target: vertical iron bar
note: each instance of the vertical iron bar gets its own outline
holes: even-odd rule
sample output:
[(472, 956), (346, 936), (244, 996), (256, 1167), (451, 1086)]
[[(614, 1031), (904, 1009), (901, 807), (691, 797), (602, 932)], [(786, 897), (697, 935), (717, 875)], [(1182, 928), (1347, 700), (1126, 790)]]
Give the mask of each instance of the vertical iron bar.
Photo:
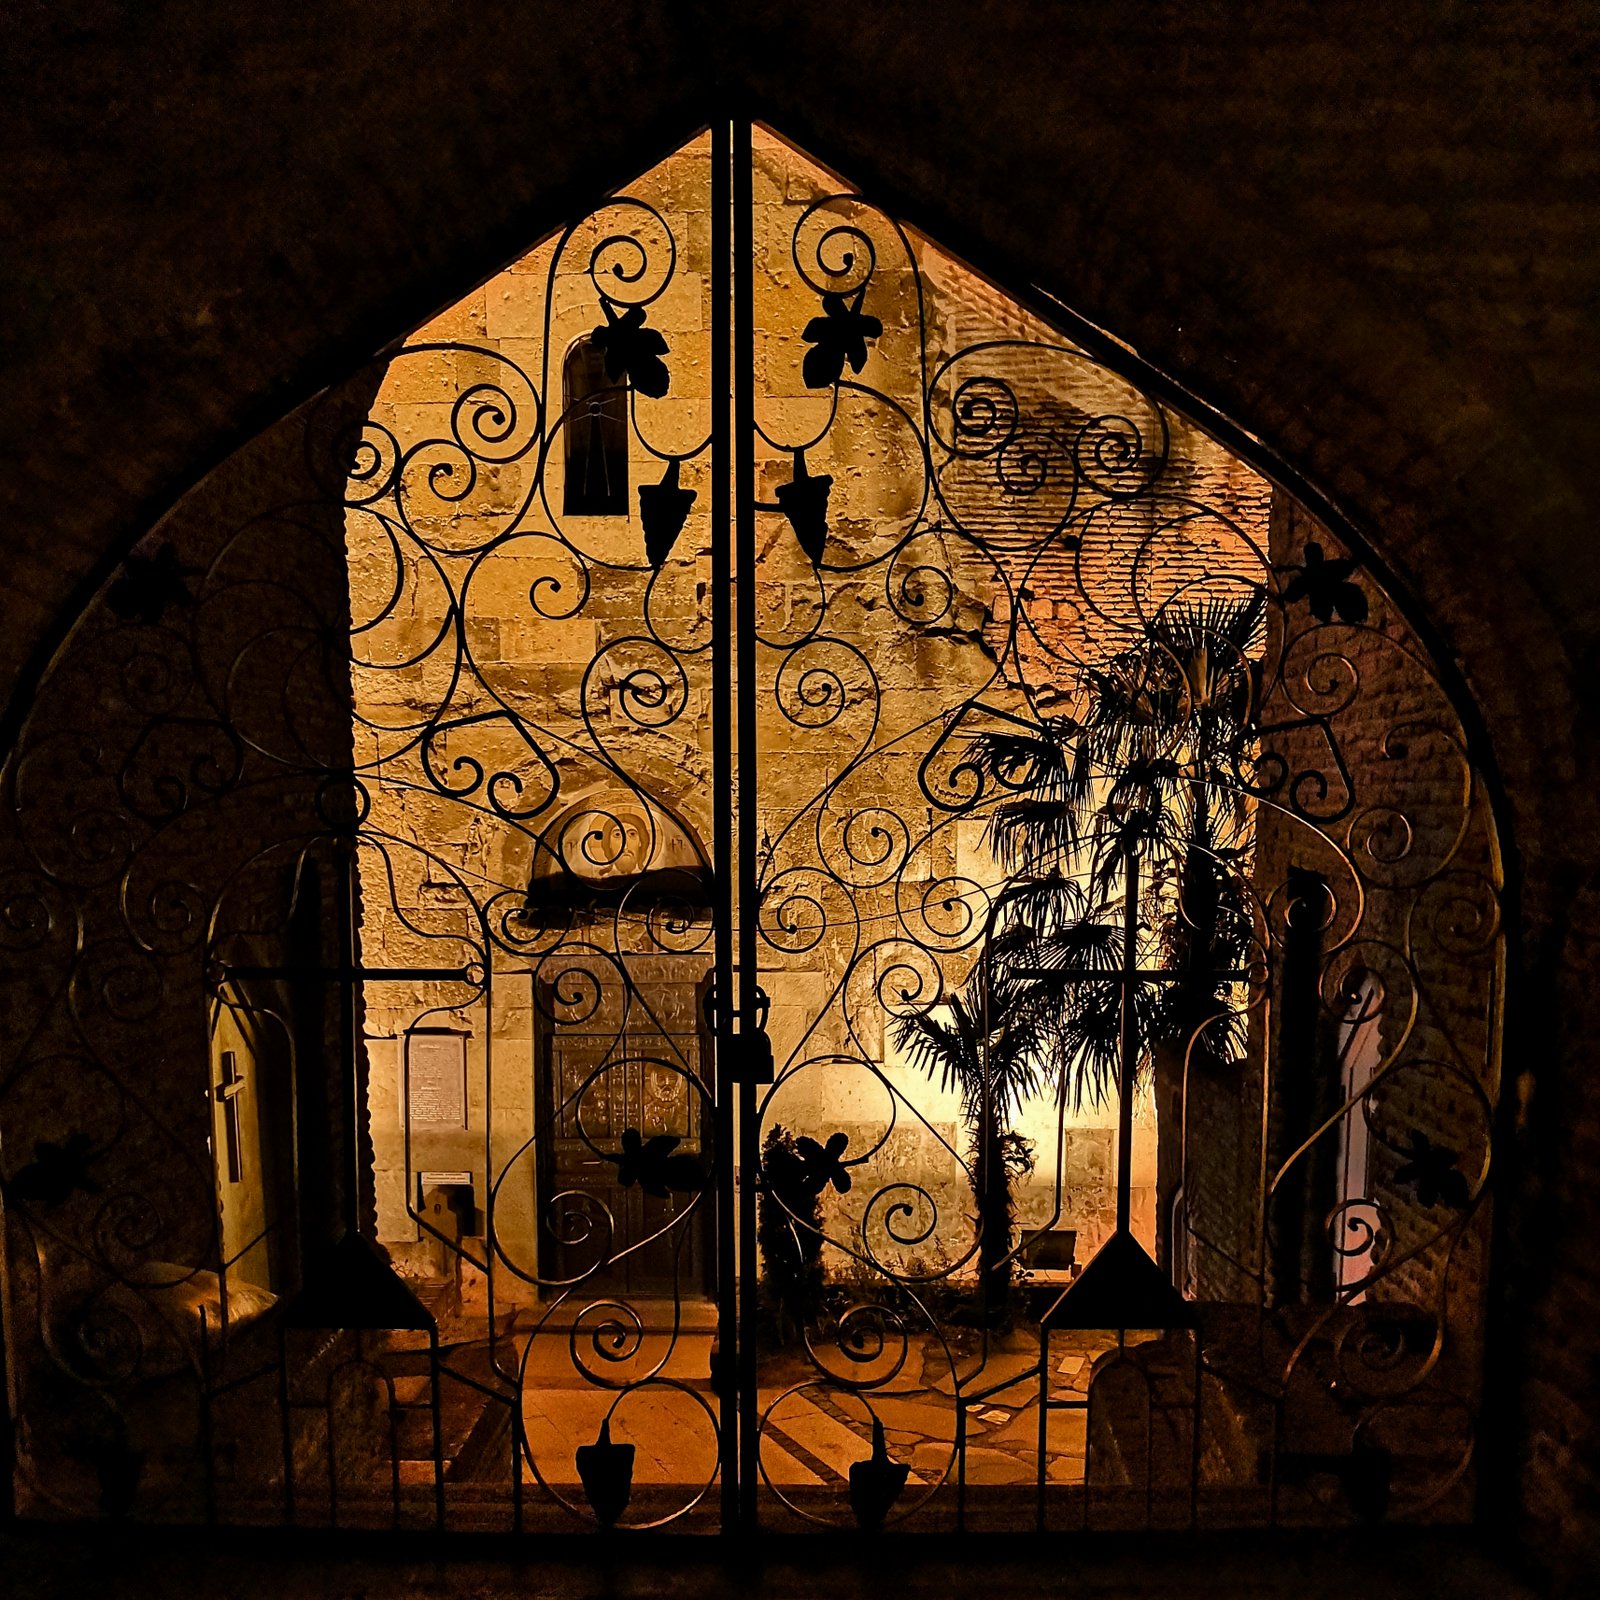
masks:
[(1198, 1320), (1193, 1331), (1193, 1393), (1194, 1397), (1191, 1430), (1190, 1530), (1199, 1529), (1198, 1498), (1200, 1482), (1202, 1450), (1203, 1397), (1203, 1350), (1201, 1329)]
[(1041, 1324), (1039, 1336), (1040, 1344), (1039, 1411), (1037, 1447), (1037, 1476), (1036, 1532), (1043, 1534), (1046, 1527), (1046, 1492), (1048, 1445), (1048, 1423), (1050, 1407), (1049, 1329)]
[(1279, 1524), (1279, 1464), (1284, 1431), (1284, 1404), (1281, 1396), (1273, 1400), (1273, 1433), (1270, 1447), (1268, 1495), (1268, 1526), (1275, 1529)]
[[(20, 1407), (17, 1391), (17, 1365), (13, 1365), (13, 1351), (20, 1355), (11, 1324), (10, 1293), (2, 1293), (0, 1297), (0, 1527), (9, 1527), (17, 1521), (16, 1492), (17, 1447), (16, 1422)], [(0, 1269), (4, 1264), (4, 1255), (10, 1235), (6, 1214), (4, 1195), (0, 1193)], [(0, 1139), (0, 1161), (4, 1156), (3, 1139)]]
[[(13, 1353), (19, 1347), (11, 1327), (11, 1294), (0, 1294), (0, 1528), (9, 1528), (16, 1520), (16, 1467), (18, 1463), (16, 1432), (21, 1405)], [(5, 1269), (6, 1240), (11, 1237), (11, 1228), (6, 1224), (5, 1195), (0, 1194), (0, 1273)], [(5, 1141), (0, 1138), (0, 1163), (5, 1157)]]
[(1081, 1531), (1088, 1532), (1090, 1528), (1090, 1498), (1092, 1481), (1093, 1433), (1093, 1424), (1095, 1397), (1091, 1366), (1090, 1377), (1085, 1391), (1084, 1408), (1085, 1429), (1084, 1434), (1084, 1476), (1082, 1488), (1082, 1508)]
[[(513, 1533), (524, 1532), (524, 1503), (523, 1476), (525, 1456), (524, 1441), (525, 1430), (524, 1399), (520, 1374), (508, 1380), (501, 1372), (498, 1344), (491, 1337), (490, 1350), (491, 1371), (512, 1385), (508, 1404), (513, 1415), (510, 1429), (512, 1522)], [(530, 1042), (534, 1045), (533, 1081), (535, 1086), (534, 1127), (538, 1129), (545, 1081), (540, 1074), (540, 1048), (536, 1031), (537, 1002), (536, 979), (529, 969), (529, 994)], [(485, 1129), (486, 1176), (484, 1245), (486, 1260), (492, 1261), (494, 1232), (489, 1175), (494, 1172), (489, 1130)], [(506, 1336), (515, 1361), (516, 1346), (508, 1328)], [(493, 1283), (490, 1278), (491, 1305)]]
[(355, 910), (356, 876), (354, 834), (337, 840), (336, 907), (338, 945), (340, 1028), (344, 1068), (347, 1075), (349, 1129), (347, 1141), (346, 1191), (342, 1209), (344, 1230), (352, 1237), (359, 1232), (360, 1211), (361, 1125), (360, 1041), (356, 1038), (355, 973), (357, 962)]
[[(446, 1522), (442, 1425), (442, 1398), (440, 1380), (440, 1344), (437, 1324), (429, 1330), (430, 1407), (432, 1414), (432, 1442), (433, 1452), (436, 1531), (443, 1533)], [(492, 1363), (493, 1343), (491, 1338), (490, 1349)]]
[[(205, 1520), (208, 1526), (215, 1524), (217, 1516), (216, 1491), (216, 1471), (212, 1408), (213, 1397), (212, 1388), (211, 1345), (207, 1307), (202, 1303), (199, 1315), (201, 1383), (200, 1390), (200, 1416), (201, 1446), (204, 1463)], [(223, 1281), (226, 1270), (225, 1264), (219, 1274), (219, 1283)]]
[[(1145, 1503), (1144, 1527), (1150, 1529), (1153, 1523), (1154, 1425), (1156, 1410), (1153, 1382), (1146, 1368), (1142, 1378), (1146, 1412), (1145, 1417), (1146, 1427), (1144, 1477)], [(1122, 1342), (1122, 1357), (1126, 1359), (1126, 1329), (1119, 1334)]]
[(384, 1386), (388, 1401), (389, 1439), (391, 1472), (392, 1526), (398, 1532), (403, 1523), (400, 1453), (401, 1444), (400, 1437), (401, 1406), (397, 1401), (393, 1381), (389, 1379)]
[[(486, 1211), (484, 1265), (488, 1349), (491, 1374), (496, 1370), (499, 1331), (496, 1312), (495, 1253), (487, 1244), (492, 1235), (487, 1216), (494, 1173), (492, 1132), (494, 1113), (493, 1086), (494, 1030), (492, 945), (485, 939), (484, 986), (481, 1000), (484, 1022), (484, 1198)], [(454, 1268), (458, 1289), (467, 1257), (461, 1235), (458, 1231), (456, 1238), (456, 1260)], [(468, 1220), (475, 1225), (475, 1214)], [(407, 1183), (411, 1182), (408, 1164)], [(409, 1106), (407, 1102), (407, 1119), (409, 1123)]]
[[(333, 1384), (340, 1369), (336, 1365), (333, 1375), (324, 1381), (322, 1410), (324, 1421), (325, 1455), (328, 1478), (329, 1527), (339, 1527), (338, 1497), (337, 1438), (334, 1422), (335, 1398)], [(357, 1364), (361, 1358), (361, 1334), (359, 1330), (355, 1332)]]
[(965, 1397), (958, 1391), (956, 1395), (956, 1453), (957, 1477), (956, 1532), (964, 1532), (966, 1527), (967, 1451), (967, 1409)]
[(284, 1505), (285, 1524), (293, 1526), (295, 1509), (293, 1428), (287, 1342), (287, 1332), (280, 1323), (278, 1332), (279, 1372), (279, 1397), (283, 1431)]
[(524, 1519), (523, 1467), (525, 1456), (524, 1436), (525, 1432), (520, 1387), (513, 1390), (512, 1405), (512, 1424), (509, 1430), (511, 1458), (512, 1526), (513, 1532), (520, 1535), (525, 1531)]
[[(713, 999), (717, 1221), (718, 1366), (715, 1376), (719, 1397), (721, 1504), (724, 1531), (735, 1529), (739, 1510), (738, 1414), (735, 1355), (738, 1334), (735, 1249), (733, 995), (733, 819), (726, 803), (713, 807), (714, 947)], [(710, 288), (712, 425), (713, 439), (711, 484), (712, 728), (714, 790), (727, 797), (733, 785), (732, 745), (733, 671), (731, 652), (731, 487), (727, 449), (731, 395), (731, 126), (725, 118), (713, 124), (711, 188), (712, 267)]]
[(1139, 882), (1139, 858), (1131, 848), (1127, 853), (1124, 916), (1124, 948), (1122, 953), (1117, 1205), (1117, 1232), (1125, 1234), (1130, 1230), (1131, 1195), (1131, 1156), (1134, 1082), (1137, 1048), (1135, 996)]
[[(756, 595), (753, 366), (753, 158), (751, 124), (742, 114), (735, 122), (733, 136), (733, 237), (734, 331), (737, 342), (733, 441), (736, 545), (737, 734), (740, 773), (737, 788), (739, 875), (738, 926), (739, 996), (742, 1033), (755, 1028), (758, 977), (756, 823), (757, 772), (756, 683)], [(758, 1461), (756, 1362), (756, 1219), (755, 1190), (759, 1157), (755, 1101), (759, 1088), (749, 1080), (741, 1086), (739, 1112), (739, 1337), (741, 1522), (747, 1532), (756, 1528)]]
[[(205, 1501), (207, 1526), (216, 1522), (216, 1470), (212, 1410), (212, 1380), (210, 1342), (206, 1308), (202, 1306), (200, 1314), (202, 1383), (201, 1420), (205, 1466)], [(213, 1154), (211, 1170), (213, 1199), (212, 1218), (218, 1268), (220, 1332), (226, 1339), (228, 1301), (228, 1273), (232, 1264), (228, 1257), (223, 1210), (223, 1195)], [(221, 1009), (222, 988), (219, 984), (216, 993), (216, 1003), (207, 1005), (207, 1063), (208, 1083), (214, 1078), (213, 1048), (215, 1041), (214, 1029)], [(208, 1102), (211, 1137), (207, 1145), (214, 1150), (217, 1133), (215, 1092)], [(7, 1238), (3, 1213), (0, 1208), (0, 1242)], [(5, 1340), (0, 1332), (0, 1363), (4, 1360)], [(257, 1156), (261, 1164), (261, 1146), (258, 1139)], [(228, 1107), (224, 1106), (223, 1115), (226, 1124)], [(258, 1110), (257, 1124), (259, 1130), (261, 1116)], [(262, 1181), (265, 1186), (264, 1163)]]

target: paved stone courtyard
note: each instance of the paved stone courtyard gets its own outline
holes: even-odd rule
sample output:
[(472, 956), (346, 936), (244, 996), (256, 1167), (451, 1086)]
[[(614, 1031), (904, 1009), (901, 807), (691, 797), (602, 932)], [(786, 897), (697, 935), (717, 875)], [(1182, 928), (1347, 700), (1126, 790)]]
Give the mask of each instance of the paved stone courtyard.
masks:
[[(995, 1336), (948, 1360), (933, 1340), (911, 1350), (901, 1370), (866, 1401), (818, 1380), (817, 1370), (799, 1350), (772, 1354), (758, 1368), (762, 1470), (773, 1487), (814, 1489), (847, 1484), (851, 1466), (871, 1453), (873, 1412), (882, 1423), (889, 1455), (911, 1468), (911, 1484), (929, 1487), (955, 1478), (959, 1385), (966, 1397), (966, 1481), (975, 1486), (1036, 1484), (1039, 1441), (1038, 1335), (1030, 1330)], [(680, 1334), (679, 1347), (662, 1372), (684, 1388), (650, 1387), (629, 1396), (613, 1413), (612, 1438), (636, 1445), (635, 1482), (640, 1485), (703, 1484), (714, 1468), (714, 1438), (708, 1426), (696, 1425), (697, 1395), (712, 1404), (710, 1333)], [(615, 1393), (583, 1381), (572, 1369), (566, 1340), (546, 1332), (533, 1354), (523, 1405), (529, 1443), (543, 1477), (552, 1485), (577, 1485), (576, 1449), (595, 1440)], [(1050, 1398), (1069, 1405), (1086, 1401), (1092, 1361), (1114, 1341), (1098, 1335), (1056, 1335), (1052, 1342)], [(1045, 1478), (1060, 1485), (1083, 1482), (1086, 1414), (1081, 1408), (1050, 1411), (1045, 1448)], [(647, 1334), (634, 1361), (641, 1372), (661, 1359), (667, 1340)]]

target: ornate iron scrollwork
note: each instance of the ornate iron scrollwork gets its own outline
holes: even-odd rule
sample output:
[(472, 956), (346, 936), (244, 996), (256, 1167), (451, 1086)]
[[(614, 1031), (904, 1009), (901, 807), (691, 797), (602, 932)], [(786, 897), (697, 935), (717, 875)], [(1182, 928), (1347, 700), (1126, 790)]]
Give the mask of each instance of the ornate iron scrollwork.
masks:
[[(1497, 1071), (1500, 861), (1482, 780), (1442, 676), (1359, 552), (1153, 392), (1134, 367), (1001, 292), (767, 134), (755, 136), (748, 211), (720, 211), (709, 139), (692, 144), (242, 452), (139, 545), (78, 622), (40, 685), (4, 774), (0, 936), (12, 982), (0, 1031), (8, 1290), (23, 1502), (52, 1513), (466, 1527), (711, 1525), (720, 1474), (723, 1516), (873, 1526), (1368, 1519), (1456, 1508), (1472, 1466)], [(625, 402), (631, 504), (562, 494), (567, 432), (591, 415), (562, 385), (579, 342)], [(1070, 1233), (1085, 1272), (1033, 1263), (1034, 1242)], [(731, 629), (723, 569), (754, 622)], [(733, 337), (719, 295), (751, 308)]]

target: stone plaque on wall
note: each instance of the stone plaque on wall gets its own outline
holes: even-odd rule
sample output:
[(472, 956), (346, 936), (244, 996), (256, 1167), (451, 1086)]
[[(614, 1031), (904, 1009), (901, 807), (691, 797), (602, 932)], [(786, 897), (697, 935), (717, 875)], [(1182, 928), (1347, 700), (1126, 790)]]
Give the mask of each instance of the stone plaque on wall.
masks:
[(458, 1032), (417, 1032), (407, 1034), (408, 1118), (412, 1126), (425, 1125), (461, 1128), (466, 1126), (466, 1035)]

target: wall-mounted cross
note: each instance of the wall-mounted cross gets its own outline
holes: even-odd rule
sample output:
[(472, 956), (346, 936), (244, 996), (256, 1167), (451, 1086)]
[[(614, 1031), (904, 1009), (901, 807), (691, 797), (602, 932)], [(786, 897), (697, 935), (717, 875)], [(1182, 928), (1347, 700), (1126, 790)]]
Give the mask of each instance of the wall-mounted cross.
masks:
[(246, 1084), (235, 1051), (229, 1050), (221, 1053), (222, 1082), (213, 1089), (213, 1096), (223, 1109), (224, 1135), (229, 1184), (238, 1184), (242, 1177), (242, 1143), (239, 1098)]

